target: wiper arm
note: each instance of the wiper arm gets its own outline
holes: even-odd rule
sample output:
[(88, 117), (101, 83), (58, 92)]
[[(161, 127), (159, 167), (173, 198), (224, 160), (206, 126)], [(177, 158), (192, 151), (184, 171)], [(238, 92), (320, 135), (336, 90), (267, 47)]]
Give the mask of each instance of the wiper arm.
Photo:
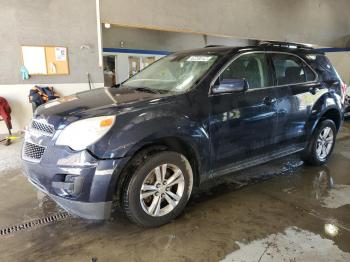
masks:
[(122, 85), (119, 83), (118, 84), (112, 85), (111, 88), (118, 88)]
[(145, 87), (138, 87), (134, 89), (141, 92), (146, 92), (156, 94), (160, 94), (160, 92), (156, 91), (156, 90)]

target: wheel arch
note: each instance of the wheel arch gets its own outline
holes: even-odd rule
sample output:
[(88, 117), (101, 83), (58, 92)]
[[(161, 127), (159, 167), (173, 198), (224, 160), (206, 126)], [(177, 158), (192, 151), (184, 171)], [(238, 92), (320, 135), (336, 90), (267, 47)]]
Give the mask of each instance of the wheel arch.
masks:
[(334, 107), (330, 107), (323, 109), (325, 110), (320, 110), (320, 112), (315, 114), (309, 119), (307, 124), (306, 126), (306, 130), (310, 130), (307, 133), (307, 141), (309, 141), (316, 129), (317, 125), (321, 122), (326, 119), (330, 119), (331, 120), (335, 123), (337, 131), (338, 132), (341, 126), (342, 122), (342, 116), (340, 111), (337, 107), (333, 106)]
[(328, 108), (321, 116), (321, 117), (318, 122), (320, 122), (326, 119), (329, 119), (332, 120), (335, 124), (338, 132), (339, 130), (341, 125), (342, 119), (341, 114), (338, 109), (334, 108)]
[(120, 204), (122, 190), (124, 185), (128, 178), (128, 169), (136, 168), (130, 165), (138, 158), (156, 153), (156, 152), (167, 151), (174, 151), (179, 153), (183, 155), (187, 158), (190, 163), (192, 169), (193, 175), (193, 185), (197, 187), (200, 183), (200, 158), (199, 153), (191, 142), (184, 138), (180, 137), (168, 136), (170, 137), (164, 137), (138, 143), (131, 148), (127, 154), (128, 156), (128, 160), (125, 164), (122, 169), (115, 171), (114, 178), (110, 184), (109, 193), (117, 196), (116, 202)]

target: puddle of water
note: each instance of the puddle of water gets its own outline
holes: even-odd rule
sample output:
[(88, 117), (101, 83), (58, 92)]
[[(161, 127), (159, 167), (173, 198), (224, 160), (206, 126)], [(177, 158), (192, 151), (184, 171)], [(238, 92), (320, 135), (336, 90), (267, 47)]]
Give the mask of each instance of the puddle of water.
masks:
[(320, 262), (337, 261), (350, 261), (350, 254), (344, 252), (338, 248), (332, 240), (322, 238), (321, 236), (311, 232), (294, 227), (287, 227), (283, 233), (272, 234), (263, 239), (253, 241), (249, 243), (236, 242), (240, 249), (226, 256), (222, 261), (226, 262), (231, 261), (239, 262), (240, 261), (279, 261), (316, 261)]
[(333, 208), (333, 209), (337, 208), (350, 204), (350, 185), (335, 185), (328, 191), (328, 195), (322, 198), (321, 201), (321, 205), (324, 207), (329, 208)]

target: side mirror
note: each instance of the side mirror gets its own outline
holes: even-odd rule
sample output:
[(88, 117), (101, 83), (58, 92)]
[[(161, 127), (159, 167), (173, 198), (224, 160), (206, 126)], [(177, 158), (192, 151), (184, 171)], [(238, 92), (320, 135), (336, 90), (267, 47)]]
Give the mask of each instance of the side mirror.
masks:
[(223, 79), (219, 85), (217, 85), (213, 86), (212, 91), (214, 94), (225, 93), (229, 93), (236, 92), (245, 91), (247, 90), (249, 86), (248, 82), (244, 79)]

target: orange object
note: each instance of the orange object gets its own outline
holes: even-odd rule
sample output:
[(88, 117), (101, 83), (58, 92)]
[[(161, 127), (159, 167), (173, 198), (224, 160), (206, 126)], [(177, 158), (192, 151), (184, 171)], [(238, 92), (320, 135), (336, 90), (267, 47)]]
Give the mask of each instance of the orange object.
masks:
[(102, 120), (100, 123), (100, 127), (107, 127), (112, 125), (113, 123), (113, 119), (111, 118), (107, 118), (109, 119)]

